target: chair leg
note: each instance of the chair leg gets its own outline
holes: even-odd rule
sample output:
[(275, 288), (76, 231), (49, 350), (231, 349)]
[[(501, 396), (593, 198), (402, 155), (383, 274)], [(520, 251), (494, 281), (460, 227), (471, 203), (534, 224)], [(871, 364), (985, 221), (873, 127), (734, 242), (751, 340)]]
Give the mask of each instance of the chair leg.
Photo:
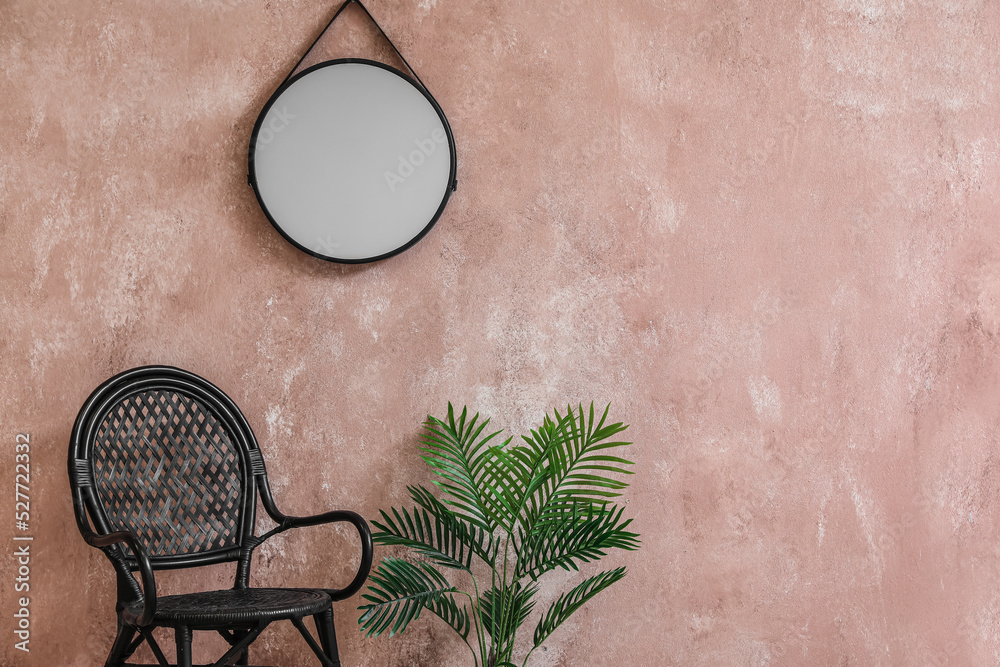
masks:
[(132, 652), (129, 650), (136, 632), (135, 628), (124, 624), (119, 618), (117, 635), (105, 664), (105, 667), (122, 667)]
[(328, 609), (313, 616), (322, 648), (326, 654), (331, 660), (335, 667), (340, 667), (341, 663), (339, 657), (333, 617), (333, 613), (332, 609)]
[(191, 651), (192, 633), (188, 627), (181, 626), (176, 628), (175, 632), (176, 648), (176, 659), (177, 667), (192, 667), (192, 655)]
[[(249, 647), (245, 650), (244, 650), (234, 664), (234, 665), (239, 666), (244, 666), (249, 665)], [(245, 632), (241, 632), (235, 633), (235, 637), (237, 641), (242, 639), (249, 633)]]

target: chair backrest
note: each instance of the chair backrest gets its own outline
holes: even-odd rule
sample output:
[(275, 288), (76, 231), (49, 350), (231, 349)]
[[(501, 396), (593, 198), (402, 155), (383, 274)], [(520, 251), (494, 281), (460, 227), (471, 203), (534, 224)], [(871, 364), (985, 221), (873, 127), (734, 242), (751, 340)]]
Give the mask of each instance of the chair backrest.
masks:
[[(148, 366), (127, 371), (108, 380), (94, 391), (79, 413), (72, 433), (69, 455), (70, 478), (79, 530), (106, 534), (120, 530), (131, 530), (146, 548), (153, 568), (172, 568), (239, 560), (242, 547), (253, 544), (258, 475), (265, 473), (254, 433), (233, 401), (214, 385), (190, 372), (167, 366)], [(113, 559), (135, 568), (134, 558), (119, 546), (104, 550)]]

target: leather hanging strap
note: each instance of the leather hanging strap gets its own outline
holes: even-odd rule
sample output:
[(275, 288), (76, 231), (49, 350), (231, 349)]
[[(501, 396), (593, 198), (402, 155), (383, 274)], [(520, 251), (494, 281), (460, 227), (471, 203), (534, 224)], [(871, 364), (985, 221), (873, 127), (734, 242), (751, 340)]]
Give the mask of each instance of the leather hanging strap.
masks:
[(414, 69), (409, 64), (405, 58), (372, 15), (360, 0), (345, 0), (336, 12), (333, 17), (319, 34), (282, 82), (283, 86), (292, 76), (328, 30), (349, 4), (355, 3), (361, 8), (409, 71), (422, 88), (429, 93), (428, 89)]

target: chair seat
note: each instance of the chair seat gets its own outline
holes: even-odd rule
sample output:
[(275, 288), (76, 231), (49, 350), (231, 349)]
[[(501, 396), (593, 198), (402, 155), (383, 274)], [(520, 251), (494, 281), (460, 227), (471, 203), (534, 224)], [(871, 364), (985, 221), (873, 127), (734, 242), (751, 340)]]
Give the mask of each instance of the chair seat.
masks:
[[(319, 613), (331, 608), (331, 599), (326, 593), (314, 590), (263, 588), (231, 589), (158, 597), (157, 608), (153, 620), (154, 624), (173, 627), (186, 626), (192, 629), (214, 629), (220, 627), (251, 627), (262, 621), (266, 623), (302, 617)], [(133, 625), (142, 612), (142, 601), (130, 604), (123, 612), (123, 619)]]

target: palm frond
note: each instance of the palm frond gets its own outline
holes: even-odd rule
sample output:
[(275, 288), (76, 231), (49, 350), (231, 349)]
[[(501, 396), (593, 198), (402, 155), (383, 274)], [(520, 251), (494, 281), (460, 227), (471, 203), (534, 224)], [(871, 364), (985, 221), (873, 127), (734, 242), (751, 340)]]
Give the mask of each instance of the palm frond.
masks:
[(576, 507), (571, 513), (563, 514), (558, 522), (550, 521), (536, 527), (531, 533), (519, 535), (521, 542), (517, 547), (518, 557), (516, 576), (529, 576), (535, 580), (542, 574), (557, 567), (578, 570), (578, 563), (586, 563), (604, 557), (610, 549), (616, 548), (631, 551), (639, 548), (639, 534), (626, 530), (633, 519), (623, 519), (624, 508), (586, 506), (583, 511)]
[(456, 521), (431, 515), (425, 508), (415, 508), (411, 511), (405, 508), (400, 509), (390, 508), (391, 515), (380, 510), (382, 521), (372, 520), (373, 531), (372, 537), (375, 544), (402, 546), (410, 548), (439, 565), (454, 569), (469, 570), (474, 551), (469, 543), (471, 539), (465, 531), (465, 527)]
[(377, 636), (389, 630), (391, 636), (404, 631), (409, 623), (419, 617), (421, 610), (426, 607), (438, 612), (439, 608), (448, 616), (447, 603), (441, 603), (441, 598), (460, 591), (450, 585), (443, 575), (428, 563), (413, 563), (395, 558), (384, 558), (374, 573), (370, 575), (367, 590), (361, 597), (369, 603), (359, 607), (363, 612), (358, 622), (368, 637)]
[(633, 474), (626, 466), (633, 465), (631, 461), (609, 454), (607, 450), (627, 446), (629, 442), (610, 440), (628, 427), (620, 423), (606, 424), (610, 403), (598, 420), (591, 402), (588, 416), (580, 404), (576, 412), (569, 406), (565, 416), (554, 410), (554, 419), (547, 417), (542, 429), (533, 432), (531, 437), (523, 437), (536, 449), (546, 449), (549, 475), (538, 489), (530, 506), (532, 510), (526, 523), (530, 526), (560, 520), (566, 512), (585, 505), (599, 506), (618, 495), (629, 484), (612, 476)]
[(525, 621), (535, 605), (534, 597), (538, 586), (532, 585), (525, 586), (516, 580), (509, 584), (497, 586), (485, 592), (479, 600), (480, 615), (482, 626), (487, 634), (493, 639), (494, 651), (499, 660), (508, 660), (513, 649), (513, 643), (517, 630)]
[(557, 628), (584, 604), (605, 589), (625, 576), (626, 572), (625, 566), (612, 570), (603, 572), (587, 579), (567, 593), (559, 597), (549, 608), (539, 621), (534, 632), (534, 647), (540, 646), (552, 633)]
[(421, 450), (425, 453), (422, 457), (441, 479), (434, 483), (450, 495), (447, 504), (456, 508), (456, 512), (478, 526), (492, 533), (496, 526), (495, 518), (491, 516), (488, 503), (481, 493), (480, 484), (491, 458), (489, 443), (500, 431), (481, 435), (489, 422), (488, 418), (480, 422), (478, 413), (469, 420), (467, 416), (467, 408), (463, 408), (461, 415), (456, 421), (453, 405), (449, 403), (446, 422), (429, 415), (424, 423), (424, 432), (421, 437)]
[[(442, 502), (427, 488), (418, 485), (406, 487), (413, 501), (423, 510), (430, 514), (440, 525), (441, 530), (452, 532), (454, 538), (461, 541), (476, 555), (488, 565), (493, 566), (496, 556), (495, 540), (492, 534), (457, 514)], [(438, 542), (445, 541), (440, 536)]]
[(518, 525), (524, 526), (526, 505), (547, 478), (548, 472), (544, 465), (544, 458), (540, 453), (523, 446), (492, 447), (493, 462), (486, 468), (487, 473), (483, 480), (483, 487), (487, 496), (491, 502), (491, 509), (498, 525), (507, 533), (512, 533)]
[(471, 616), (468, 608), (465, 604), (460, 605), (455, 599), (453, 594), (445, 593), (424, 604), (465, 640), (467, 640), (471, 629)]

